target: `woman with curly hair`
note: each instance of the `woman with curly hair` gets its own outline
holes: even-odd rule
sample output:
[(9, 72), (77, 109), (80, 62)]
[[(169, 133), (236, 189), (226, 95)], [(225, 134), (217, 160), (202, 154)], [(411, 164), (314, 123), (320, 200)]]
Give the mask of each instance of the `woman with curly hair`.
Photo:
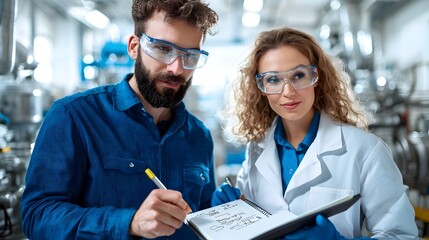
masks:
[(367, 123), (365, 111), (360, 106), (352, 90), (349, 77), (339, 59), (328, 56), (311, 36), (299, 30), (288, 28), (277, 28), (259, 34), (252, 50), (240, 72), (240, 75), (232, 89), (231, 98), (226, 112), (232, 132), (240, 142), (247, 144), (246, 158), (238, 174), (236, 188), (224, 183), (213, 193), (212, 206), (237, 199), (242, 194), (271, 213), (287, 211), (292, 214), (299, 215), (346, 195), (355, 195), (360, 194), (361, 198), (349, 209), (328, 219), (321, 215), (316, 217), (316, 224), (306, 227), (286, 236), (285, 239), (344, 239), (355, 238), (366, 239), (365, 235), (378, 239), (418, 239), (417, 227), (414, 221), (414, 212), (406, 193), (407, 187), (403, 185), (402, 177), (392, 158), (391, 151), (381, 139), (367, 131)]

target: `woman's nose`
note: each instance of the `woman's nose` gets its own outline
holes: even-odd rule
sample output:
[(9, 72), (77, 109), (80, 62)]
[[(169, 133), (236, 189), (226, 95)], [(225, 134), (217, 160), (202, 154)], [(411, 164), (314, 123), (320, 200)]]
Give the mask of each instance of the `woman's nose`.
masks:
[(294, 96), (296, 92), (296, 91), (293, 85), (289, 82), (285, 82), (283, 88), (282, 95), (286, 97)]

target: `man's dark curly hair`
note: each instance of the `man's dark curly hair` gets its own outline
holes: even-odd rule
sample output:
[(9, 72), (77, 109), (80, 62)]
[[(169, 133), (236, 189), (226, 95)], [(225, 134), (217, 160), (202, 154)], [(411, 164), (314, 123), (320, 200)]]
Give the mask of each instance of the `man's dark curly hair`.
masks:
[(135, 35), (139, 36), (146, 31), (146, 21), (155, 13), (161, 11), (166, 13), (165, 21), (169, 22), (176, 19), (185, 21), (190, 24), (195, 26), (201, 30), (204, 40), (207, 33), (213, 35), (214, 33), (209, 29), (217, 23), (218, 19), (217, 13), (206, 4), (199, 0), (133, 0), (132, 5), (132, 15), (135, 27), (134, 31)]

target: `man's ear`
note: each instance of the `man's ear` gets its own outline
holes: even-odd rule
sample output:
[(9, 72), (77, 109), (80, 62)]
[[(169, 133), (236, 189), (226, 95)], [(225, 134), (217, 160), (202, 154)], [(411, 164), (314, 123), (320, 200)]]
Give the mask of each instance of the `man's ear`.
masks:
[(137, 59), (139, 48), (139, 38), (135, 35), (133, 35), (129, 37), (128, 42), (128, 53), (131, 58), (135, 60)]

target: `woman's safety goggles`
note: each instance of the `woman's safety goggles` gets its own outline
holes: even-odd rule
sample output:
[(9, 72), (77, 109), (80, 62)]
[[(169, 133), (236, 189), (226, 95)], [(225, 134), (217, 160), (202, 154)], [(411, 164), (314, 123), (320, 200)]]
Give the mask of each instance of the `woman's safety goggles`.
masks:
[(311, 86), (318, 81), (317, 65), (302, 65), (288, 71), (279, 72), (275, 71), (272, 71), (260, 73), (255, 76), (256, 78), (257, 85), (261, 92), (268, 94), (279, 94), (283, 92), (286, 83), (291, 84), (294, 88), (296, 90), (304, 89)]
[(208, 52), (201, 50), (197, 49), (183, 48), (164, 40), (153, 38), (143, 33), (140, 38), (140, 43), (143, 50), (147, 55), (155, 59), (168, 65), (172, 64), (179, 56), (182, 61), (182, 65), (184, 69), (192, 70), (204, 66), (208, 58)]

